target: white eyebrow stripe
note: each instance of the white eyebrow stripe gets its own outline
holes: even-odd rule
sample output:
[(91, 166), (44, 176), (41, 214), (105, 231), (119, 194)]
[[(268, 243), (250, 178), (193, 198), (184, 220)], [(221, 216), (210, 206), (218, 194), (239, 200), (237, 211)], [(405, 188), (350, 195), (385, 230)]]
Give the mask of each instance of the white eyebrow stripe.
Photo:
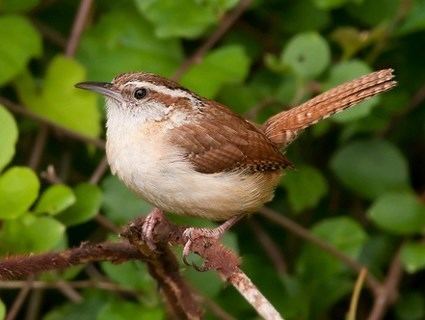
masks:
[(175, 89), (171, 89), (165, 86), (160, 85), (156, 85), (152, 83), (143, 81), (132, 81), (127, 83), (126, 84), (126, 85), (131, 84), (143, 87), (157, 91), (162, 92), (170, 96), (175, 97), (180, 97), (187, 98), (192, 100), (193, 99), (193, 95), (183, 90), (177, 88)]

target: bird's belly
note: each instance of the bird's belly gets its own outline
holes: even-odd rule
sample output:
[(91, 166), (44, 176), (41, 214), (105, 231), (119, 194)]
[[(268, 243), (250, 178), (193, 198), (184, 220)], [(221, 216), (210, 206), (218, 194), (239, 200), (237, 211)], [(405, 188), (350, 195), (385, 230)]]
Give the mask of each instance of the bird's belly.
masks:
[(278, 182), (279, 178), (279, 174), (264, 176), (264, 174), (246, 175), (231, 173), (205, 174), (194, 171), (191, 168), (189, 172), (169, 170), (163, 172), (162, 179), (158, 180), (154, 189), (143, 190), (141, 194), (149, 201), (164, 210), (187, 215), (198, 216), (214, 220), (224, 220), (236, 215), (253, 212), (272, 199), (275, 186)]
[[(140, 196), (155, 206), (165, 211), (179, 214), (203, 217), (212, 220), (224, 220), (236, 215), (253, 212), (272, 199), (275, 187), (279, 181), (280, 173), (265, 173), (245, 174), (224, 172), (211, 174), (200, 173), (194, 170), (188, 161), (175, 155), (153, 154), (146, 154), (149, 150), (145, 150), (145, 155), (125, 154), (119, 160), (115, 154), (114, 161), (110, 162), (113, 172), (131, 189)], [(146, 161), (142, 161), (144, 156), (146, 157)], [(136, 160), (138, 165), (134, 165)]]

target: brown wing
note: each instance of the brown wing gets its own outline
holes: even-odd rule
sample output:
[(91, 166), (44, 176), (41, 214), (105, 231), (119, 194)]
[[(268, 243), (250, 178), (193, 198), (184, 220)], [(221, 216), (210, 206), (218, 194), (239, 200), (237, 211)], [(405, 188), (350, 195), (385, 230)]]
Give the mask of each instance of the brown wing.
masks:
[(187, 152), (187, 157), (192, 163), (198, 172), (207, 173), (213, 173), (238, 169), (244, 169), (248, 172), (269, 171), (274, 171), (282, 169), (290, 165), (290, 162), (281, 154), (279, 150), (265, 135), (262, 131), (252, 124), (242, 118), (225, 107), (212, 101), (208, 101), (200, 110), (193, 123), (174, 128), (172, 134), (170, 135), (172, 143), (181, 147)]

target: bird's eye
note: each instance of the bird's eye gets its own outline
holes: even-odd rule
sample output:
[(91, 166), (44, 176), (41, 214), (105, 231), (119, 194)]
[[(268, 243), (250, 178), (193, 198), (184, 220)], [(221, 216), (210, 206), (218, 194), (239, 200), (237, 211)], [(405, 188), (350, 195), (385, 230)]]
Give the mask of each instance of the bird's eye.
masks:
[(147, 94), (147, 89), (143, 88), (139, 88), (134, 91), (134, 98), (135, 98), (139, 100), (144, 98)]

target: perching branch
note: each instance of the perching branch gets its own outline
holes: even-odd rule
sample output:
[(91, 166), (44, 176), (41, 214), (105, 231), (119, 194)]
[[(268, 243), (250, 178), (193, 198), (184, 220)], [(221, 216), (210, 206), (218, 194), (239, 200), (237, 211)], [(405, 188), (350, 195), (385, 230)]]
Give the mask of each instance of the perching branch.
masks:
[(143, 256), (134, 247), (126, 243), (117, 243), (106, 242), (98, 244), (82, 244), (79, 248), (74, 248), (59, 252), (53, 252), (41, 254), (14, 256), (8, 257), (4, 260), (0, 260), (0, 281), (25, 278), (31, 275), (53, 270), (58, 270), (68, 268), (72, 266), (84, 264), (97, 261), (110, 261), (114, 263), (124, 262), (130, 260), (143, 260), (147, 258)]
[[(256, 287), (243, 271), (239, 268), (240, 260), (232, 251), (224, 247), (220, 242), (215, 239), (204, 237), (193, 238), (192, 252), (197, 254), (204, 259), (202, 270), (215, 270), (219, 274), (221, 278), (235, 287), (241, 294), (264, 319), (271, 320), (278, 320), (282, 318), (278, 312)], [(184, 245), (186, 241), (183, 235), (184, 227), (174, 225), (166, 220), (162, 220), (155, 228), (156, 242), (163, 252), (166, 248), (167, 243)], [(146, 252), (147, 246), (142, 237), (142, 227), (144, 222), (144, 218), (138, 218), (126, 228), (121, 235), (126, 238), (142, 252)]]
[[(0, 280), (8, 280), (25, 277), (47, 271), (61, 269), (76, 265), (99, 261), (110, 261), (114, 263), (119, 263), (131, 260), (140, 260), (147, 263), (150, 274), (154, 277), (176, 316), (183, 319), (201, 319), (202, 312), (192, 291), (185, 281), (181, 278), (177, 261), (167, 244), (184, 244), (183, 233), (184, 227), (173, 225), (167, 221), (163, 222), (154, 229), (159, 250), (155, 252), (150, 249), (143, 239), (141, 230), (144, 222), (144, 218), (138, 218), (124, 229), (121, 236), (128, 240), (130, 244), (124, 242), (118, 243), (105, 242), (98, 244), (84, 244), (79, 247), (60, 252), (50, 253), (28, 256), (20, 256), (10, 257), (0, 262)], [(204, 269), (212, 269), (218, 272), (221, 278), (235, 287), (265, 320), (283, 319), (279, 314), (245, 274), (239, 268), (240, 260), (233, 252), (226, 248), (217, 240), (204, 237), (193, 239), (192, 251), (204, 258)]]
[(132, 260), (140, 260), (147, 263), (150, 273), (155, 279), (162, 290), (174, 312), (182, 319), (200, 319), (201, 311), (195, 298), (181, 277), (178, 272), (178, 265), (173, 254), (169, 250), (160, 257), (156, 257), (148, 250), (142, 252), (132, 245), (125, 242), (117, 243), (105, 242), (98, 244), (84, 244), (80, 247), (67, 250), (60, 252), (56, 252), (27, 256), (20, 256), (10, 257), (0, 262), (0, 280), (9, 280), (22, 278), (42, 272), (64, 269), (73, 266), (99, 261), (109, 261), (113, 263), (120, 263)]

